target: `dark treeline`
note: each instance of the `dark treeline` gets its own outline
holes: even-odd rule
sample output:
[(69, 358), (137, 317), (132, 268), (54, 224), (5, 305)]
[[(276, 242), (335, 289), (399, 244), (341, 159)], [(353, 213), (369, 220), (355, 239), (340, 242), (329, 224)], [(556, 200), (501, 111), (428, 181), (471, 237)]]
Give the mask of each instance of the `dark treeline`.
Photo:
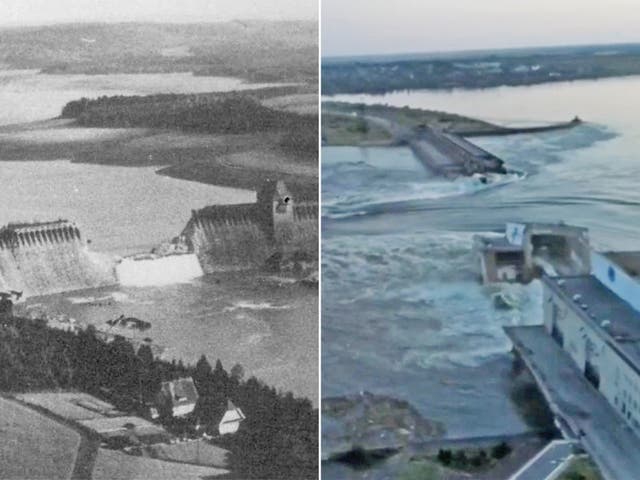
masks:
[(405, 56), (349, 60), (338, 62), (322, 62), (322, 95), (360, 93), (381, 94), (393, 91), (425, 89), (488, 88), (506, 85), (515, 86), (584, 79), (593, 79), (640, 74), (640, 45), (622, 46), (593, 46), (546, 49), (530, 49), (521, 52), (507, 51), (488, 52), (476, 55), (457, 55), (422, 58), (418, 55), (413, 58)]
[(81, 98), (66, 104), (62, 111), (61, 118), (74, 118), (81, 126), (111, 128), (149, 128), (178, 130), (190, 132), (221, 134), (234, 134), (272, 131), (283, 132), (281, 146), (292, 153), (297, 153), (312, 160), (317, 159), (318, 119), (316, 115), (304, 115), (267, 108), (250, 95), (232, 93), (228, 94), (162, 94), (143, 96), (105, 96), (94, 99)]
[(309, 400), (296, 398), (291, 393), (283, 394), (251, 377), (244, 381), (242, 367), (236, 364), (229, 374), (218, 361), (213, 369), (204, 355), (194, 367), (178, 362), (168, 362), (155, 358), (149, 346), (143, 344), (136, 353), (132, 344), (120, 337), (109, 343), (98, 338), (92, 327), (77, 333), (47, 328), (45, 321), (9, 318), (0, 325), (0, 390), (7, 392), (21, 392), (54, 389), (75, 389), (90, 393), (113, 403), (120, 409), (142, 413), (148, 404), (153, 402), (160, 389), (161, 382), (187, 376), (193, 377), (200, 396), (195, 412), (185, 420), (174, 420), (161, 411), (161, 421), (169, 431), (176, 433), (193, 433), (197, 423), (212, 435), (217, 435), (217, 426), (226, 408), (228, 398), (242, 409), (247, 418), (242, 424), (239, 432), (218, 442), (231, 451), (230, 468), (236, 478), (311, 478), (317, 476), (318, 440), (318, 414)]

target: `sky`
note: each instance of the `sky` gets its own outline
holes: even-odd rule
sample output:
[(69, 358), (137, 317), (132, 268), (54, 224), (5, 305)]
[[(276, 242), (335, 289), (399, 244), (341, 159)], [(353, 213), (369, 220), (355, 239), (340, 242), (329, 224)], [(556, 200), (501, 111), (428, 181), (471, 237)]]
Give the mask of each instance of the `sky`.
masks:
[(322, 29), (322, 56), (426, 52), (515, 47), (640, 42), (640, 0), (321, 0)]
[(106, 22), (129, 21), (173, 22), (181, 23), (188, 22), (211, 22), (238, 19), (293, 19), (318, 20), (318, 0), (0, 0), (0, 25), (20, 26), (75, 22), (90, 22), (101, 21)]

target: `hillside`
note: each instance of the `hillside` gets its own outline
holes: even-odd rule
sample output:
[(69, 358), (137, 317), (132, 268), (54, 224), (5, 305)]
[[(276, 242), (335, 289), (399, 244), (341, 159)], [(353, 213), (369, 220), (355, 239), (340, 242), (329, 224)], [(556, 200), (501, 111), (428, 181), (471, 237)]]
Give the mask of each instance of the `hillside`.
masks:
[(254, 81), (318, 82), (318, 31), (317, 22), (290, 21), (284, 22), (250, 21), (235, 21), (210, 24), (157, 24), (135, 23), (105, 24), (73, 24), (23, 28), (0, 28), (0, 65), (16, 69), (41, 69), (48, 73), (142, 73), (193, 72), (198, 75), (235, 76)]

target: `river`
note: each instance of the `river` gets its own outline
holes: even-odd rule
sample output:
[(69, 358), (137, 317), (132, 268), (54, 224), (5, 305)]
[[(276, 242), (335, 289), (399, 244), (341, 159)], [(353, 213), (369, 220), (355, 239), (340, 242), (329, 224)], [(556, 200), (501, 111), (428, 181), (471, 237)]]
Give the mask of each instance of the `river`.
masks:
[[(349, 394), (364, 390), (406, 399), (416, 406), (424, 416), (445, 422), (450, 437), (517, 433), (528, 429), (510, 398), (511, 347), (501, 328), (505, 325), (537, 324), (542, 320), (541, 287), (537, 281), (528, 286), (481, 287), (471, 249), (473, 234), (502, 231), (506, 221), (564, 221), (589, 228), (593, 245), (602, 249), (637, 249), (640, 244), (640, 172), (639, 77), (476, 90), (394, 92), (382, 96), (360, 95), (335, 95), (331, 100), (408, 106), (462, 114), (506, 125), (523, 125), (568, 120), (578, 114), (586, 123), (574, 129), (541, 134), (475, 138), (471, 140), (505, 160), (508, 166), (525, 174), (491, 188), (467, 178), (451, 182), (430, 177), (406, 148), (323, 147), (322, 193), (323, 197), (322, 228), (322, 397)], [(492, 307), (491, 295), (498, 288), (510, 291), (518, 300), (518, 309), (500, 312)]]
[[(151, 322), (151, 329), (142, 333), (163, 349), (164, 358), (194, 362), (204, 353), (212, 364), (219, 358), (228, 370), (237, 362), (243, 365), (246, 377), (252, 375), (272, 386), (318, 402), (317, 333), (318, 294), (315, 290), (300, 286), (286, 279), (270, 277), (253, 272), (206, 276), (187, 283), (152, 287), (119, 287), (78, 292), (31, 299), (17, 306), (18, 312), (28, 310), (67, 315), (84, 324), (104, 325), (106, 321), (121, 315), (134, 316)], [(110, 166), (73, 163), (63, 158), (52, 161), (3, 161), (0, 157), (0, 177), (2, 181), (0, 223), (64, 218), (77, 222), (84, 236), (90, 239), (92, 250), (111, 255), (123, 255), (147, 251), (181, 233), (193, 209), (216, 203), (223, 204), (254, 202), (255, 192), (185, 181), (157, 175), (155, 168)], [(0, 125), (46, 120), (58, 115), (66, 102), (82, 97), (94, 98), (103, 95), (205, 92), (265, 87), (270, 85), (245, 83), (241, 79), (218, 77), (196, 77), (188, 74), (100, 75), (43, 75), (33, 71), (0, 71)]]

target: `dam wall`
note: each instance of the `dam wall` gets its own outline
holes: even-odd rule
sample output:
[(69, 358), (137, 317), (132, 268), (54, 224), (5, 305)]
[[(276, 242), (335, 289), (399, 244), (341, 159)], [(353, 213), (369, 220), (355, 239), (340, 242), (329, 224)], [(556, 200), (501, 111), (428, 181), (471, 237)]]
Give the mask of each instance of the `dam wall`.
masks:
[(223, 271), (252, 269), (264, 266), (269, 259), (291, 255), (301, 255), (312, 258), (317, 258), (318, 250), (318, 200), (312, 193), (305, 197), (290, 189), (281, 181), (267, 182), (257, 194), (257, 202), (252, 204), (222, 205), (209, 206), (192, 212), (192, 216), (182, 234), (184, 239), (190, 250), (196, 254), (205, 273)]
[(283, 244), (284, 252), (301, 251), (307, 252), (316, 257), (318, 253), (319, 231), (319, 215), (317, 203), (309, 202), (293, 206), (293, 221), (290, 227), (291, 231), (291, 236), (288, 242)]
[(270, 240), (256, 220), (255, 206), (251, 204), (207, 207), (201, 210), (193, 212), (190, 220), (183, 233), (190, 247), (197, 256), (205, 273), (249, 269), (264, 263), (274, 251)]
[(0, 287), (5, 290), (14, 290), (23, 292), (25, 296), (35, 296), (116, 284), (113, 265), (110, 261), (90, 251), (77, 226), (71, 222), (61, 220), (55, 222), (24, 224), (10, 224), (0, 229)]

